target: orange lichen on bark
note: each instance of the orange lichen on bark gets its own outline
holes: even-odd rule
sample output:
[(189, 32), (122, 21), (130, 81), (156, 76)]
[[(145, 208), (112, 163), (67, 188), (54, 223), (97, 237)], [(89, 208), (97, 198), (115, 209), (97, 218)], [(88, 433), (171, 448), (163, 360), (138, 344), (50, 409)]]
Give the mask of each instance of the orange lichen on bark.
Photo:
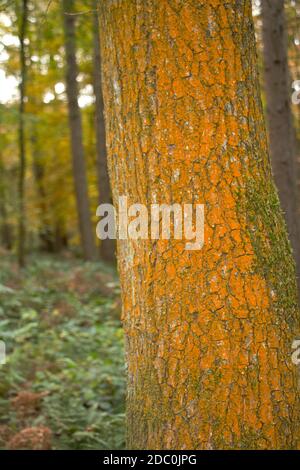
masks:
[(258, 85), (255, 47), (250, 0), (241, 2), (217, 0), (104, 0), (100, 5), (107, 140), (111, 180), (116, 207), (119, 195), (127, 195), (130, 203), (188, 204), (205, 204), (205, 245), (201, 251), (186, 251), (181, 240), (130, 240), (118, 242), (118, 260), (122, 287), (123, 319), (127, 342), (128, 380), (128, 447), (143, 449), (296, 449), (299, 445), (299, 395), (296, 369), (291, 362), (291, 343), (300, 330), (293, 263), (270, 174), (265, 129)]

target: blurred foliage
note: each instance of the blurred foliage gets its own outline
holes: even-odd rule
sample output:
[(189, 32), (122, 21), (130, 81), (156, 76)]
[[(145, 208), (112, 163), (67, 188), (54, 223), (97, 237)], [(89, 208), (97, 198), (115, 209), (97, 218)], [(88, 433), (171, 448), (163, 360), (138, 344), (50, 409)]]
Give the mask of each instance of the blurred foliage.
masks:
[[(40, 235), (45, 233), (54, 251), (59, 251), (61, 243), (67, 241), (69, 246), (78, 249), (79, 239), (70, 149), (67, 103), (65, 88), (65, 60), (61, 2), (57, 0), (29, 0), (28, 5), (29, 12), (26, 45), (27, 85), (26, 84), (25, 126), (27, 162), (26, 175), (26, 212), (28, 239), (27, 250), (43, 248)], [(79, 102), (81, 109), (83, 124), (84, 145), (88, 177), (89, 196), (92, 215), (96, 223), (95, 213), (98, 203), (95, 132), (95, 111), (93, 89), (93, 73), (92, 0), (76, 0), (76, 41), (78, 68)], [(4, 203), (5, 218), (0, 208), (0, 227), (8, 224), (13, 247), (16, 245), (17, 203), (16, 197), (18, 166), (18, 91), (16, 88), (14, 98), (7, 97), (0, 105), (0, 189)], [(18, 15), (21, 9), (21, 0), (0, 0), (0, 69), (8, 79), (20, 80), (19, 47), (18, 34), (19, 26)]]
[(84, 263), (72, 260), (50, 259), (46, 257), (32, 258), (21, 276), (9, 257), (1, 257), (0, 280), (0, 323), (1, 339), (5, 341), (7, 350), (7, 364), (0, 367), (0, 427), (7, 429), (1, 444), (3, 449), (12, 437), (25, 428), (40, 426), (50, 428), (52, 435), (52, 448), (63, 449), (118, 449), (124, 447), (124, 379), (123, 334), (119, 320), (119, 298), (118, 284), (113, 271), (100, 263)]

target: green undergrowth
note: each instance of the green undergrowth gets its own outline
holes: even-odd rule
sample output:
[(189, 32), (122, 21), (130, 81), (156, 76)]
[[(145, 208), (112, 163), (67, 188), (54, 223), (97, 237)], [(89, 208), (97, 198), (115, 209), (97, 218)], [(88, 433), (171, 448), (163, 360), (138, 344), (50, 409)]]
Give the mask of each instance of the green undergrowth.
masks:
[(124, 394), (125, 388), (123, 346), (123, 333), (120, 323), (120, 308), (118, 280), (114, 270), (101, 263), (84, 263), (78, 260), (38, 256), (30, 259), (26, 268), (21, 273), (14, 262), (6, 255), (1, 254), (0, 287), (0, 339), (6, 343), (7, 363), (0, 366), (0, 448), (25, 447), (37, 444), (22, 444), (22, 431), (28, 429), (46, 429), (51, 438), (51, 449), (119, 449), (124, 447)]

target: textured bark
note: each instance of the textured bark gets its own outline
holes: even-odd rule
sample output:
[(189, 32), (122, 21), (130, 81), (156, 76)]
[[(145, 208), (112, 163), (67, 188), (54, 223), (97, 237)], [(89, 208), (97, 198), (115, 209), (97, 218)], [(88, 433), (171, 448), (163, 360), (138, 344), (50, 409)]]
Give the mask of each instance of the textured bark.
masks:
[(275, 181), (278, 189), (282, 208), (284, 213), (297, 267), (298, 284), (300, 287), (300, 235), (299, 212), (299, 197), (297, 183), (297, 159), (296, 138), (291, 107), (291, 81), (288, 66), (286, 24), (284, 6), (284, 0), (262, 0), (263, 37), (266, 93), (267, 103), (267, 110), (271, 159)]
[(66, 88), (68, 100), (69, 116), (69, 121), (71, 136), (71, 144), (73, 169), (78, 217), (83, 254), (85, 258), (90, 260), (95, 258), (96, 252), (95, 243), (91, 221), (88, 193), (84, 153), (82, 131), (82, 124), (81, 115), (78, 103), (78, 93), (77, 78), (78, 72), (76, 59), (75, 38), (75, 21), (74, 8), (74, 0), (62, 0), (66, 58)]
[(250, 1), (198, 0), (106, 0), (100, 2), (103, 81), (108, 155), (115, 206), (119, 195), (128, 195), (128, 203), (203, 203), (205, 207), (205, 244), (202, 251), (185, 251), (185, 240), (124, 240), (118, 242), (118, 260), (122, 289), (123, 319), (126, 336), (128, 371), (128, 402), (127, 407), (128, 447), (142, 449), (293, 449), (299, 447), (299, 396), (296, 367), (291, 363), (291, 343), (300, 330), (294, 265), (269, 164), (266, 133), (260, 97), (254, 34)]
[[(97, 0), (95, 0), (93, 4), (94, 8), (93, 17), (93, 43), (94, 59), (93, 63), (94, 69), (94, 83), (95, 105), (96, 147), (98, 184), (99, 204), (111, 203), (111, 192), (108, 171), (105, 135), (104, 114), (104, 110), (102, 90), (101, 79), (101, 61), (100, 42), (99, 21), (97, 7)], [(100, 252), (102, 259), (109, 261), (115, 261), (115, 240), (107, 239), (102, 241), (101, 240)]]
[(26, 236), (25, 213), (25, 184), (26, 162), (25, 126), (25, 108), (26, 86), (27, 75), (26, 58), (26, 48), (25, 44), (28, 16), (28, 4), (27, 0), (22, 0), (22, 10), (19, 36), (20, 46), (20, 55), (19, 53), (20, 60), (21, 78), (19, 87), (20, 91), (19, 114), (19, 134), (18, 138), (19, 144), (19, 167), (18, 190), (18, 205), (19, 203), (18, 212), (18, 262), (20, 267), (25, 266), (25, 250)]

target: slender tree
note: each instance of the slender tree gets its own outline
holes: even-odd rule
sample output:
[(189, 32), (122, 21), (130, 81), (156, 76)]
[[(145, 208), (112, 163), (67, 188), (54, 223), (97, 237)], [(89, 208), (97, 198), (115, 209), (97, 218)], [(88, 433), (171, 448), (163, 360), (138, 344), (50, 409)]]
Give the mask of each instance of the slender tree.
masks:
[[(99, 22), (97, 6), (97, 0), (93, 0), (93, 49), (94, 55), (93, 59), (94, 73), (94, 84), (95, 106), (96, 145), (97, 165), (99, 204), (111, 203), (111, 192), (107, 164), (107, 160), (105, 136), (104, 113), (101, 79), (101, 62), (100, 41)], [(101, 256), (104, 260), (111, 261), (115, 261), (115, 241), (108, 238), (101, 242), (100, 250)]]
[(62, 0), (66, 61), (66, 89), (68, 101), (69, 117), (69, 121), (71, 136), (71, 146), (74, 178), (78, 217), (81, 240), (84, 257), (89, 260), (93, 259), (96, 253), (94, 236), (91, 221), (86, 174), (86, 168), (84, 154), (82, 124), (81, 115), (78, 103), (78, 88), (77, 81), (78, 69), (76, 60), (75, 29), (74, 0)]
[(27, 29), (28, 13), (28, 0), (22, 0), (22, 7), (19, 33), (20, 51), (19, 55), (20, 63), (20, 84), (19, 88), (20, 90), (19, 113), (19, 170), (18, 193), (19, 210), (18, 217), (18, 263), (22, 268), (25, 264), (25, 251), (26, 235), (25, 212), (25, 184), (26, 162), (25, 125), (25, 109), (26, 87), (27, 70), (26, 63), (26, 46), (25, 42)]
[(300, 246), (299, 197), (297, 185), (297, 160), (296, 137), (291, 108), (291, 82), (288, 65), (287, 40), (284, 0), (262, 0), (263, 38), (265, 81), (265, 87), (267, 102), (267, 110), (271, 159), (275, 181), (277, 186), (282, 207), (285, 217), (297, 267), (298, 283), (300, 285)]
[(128, 400), (127, 407), (128, 447), (142, 449), (292, 449), (299, 447), (299, 397), (297, 369), (291, 362), (291, 344), (300, 330), (294, 264), (268, 160), (267, 141), (259, 88), (255, 42), (250, 0), (129, 0), (121, 2), (103, 0), (100, 4), (103, 81), (108, 155), (115, 206), (120, 195), (128, 195), (128, 204), (135, 203), (203, 203), (205, 207), (205, 243), (202, 251), (186, 251), (184, 240), (119, 240), (118, 259), (122, 288), (123, 318), (126, 335), (128, 371)]
[(7, 199), (6, 195), (7, 191), (7, 175), (5, 170), (5, 166), (0, 152), (0, 243), (7, 249), (12, 249), (12, 237), (11, 228), (8, 221), (7, 204), (6, 199)]

